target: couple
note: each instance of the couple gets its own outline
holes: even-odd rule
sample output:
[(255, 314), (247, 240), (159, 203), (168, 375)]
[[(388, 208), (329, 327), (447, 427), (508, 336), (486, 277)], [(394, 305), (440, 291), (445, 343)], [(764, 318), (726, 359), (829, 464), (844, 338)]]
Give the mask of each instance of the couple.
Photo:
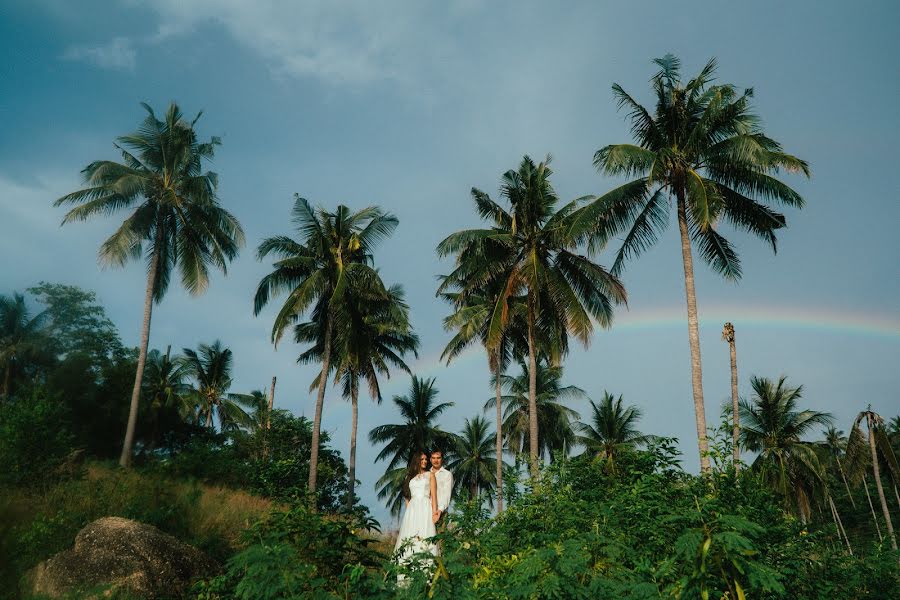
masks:
[(403, 550), (399, 557), (401, 562), (417, 553), (428, 553), (437, 556), (437, 546), (429, 540), (436, 535), (436, 525), (446, 520), (446, 512), (450, 502), (453, 485), (453, 477), (451, 472), (443, 467), (443, 455), (440, 449), (434, 449), (430, 453), (424, 452), (415, 453), (411, 459), (403, 485), (402, 492), (406, 506), (394, 551)]

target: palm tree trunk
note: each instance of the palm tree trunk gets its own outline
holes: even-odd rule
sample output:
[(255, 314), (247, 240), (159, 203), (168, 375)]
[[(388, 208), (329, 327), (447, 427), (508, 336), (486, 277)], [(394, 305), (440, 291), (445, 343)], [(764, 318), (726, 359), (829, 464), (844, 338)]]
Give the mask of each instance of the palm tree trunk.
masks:
[(497, 499), (497, 506), (498, 514), (503, 512), (503, 508), (502, 449), (502, 398), (501, 379), (500, 358), (498, 355), (495, 359), (495, 384), (497, 421), (496, 432), (496, 477)]
[(842, 466), (840, 459), (836, 455), (836, 461), (846, 490), (849, 498), (854, 509), (856, 508), (855, 501), (852, 495), (844, 472)]
[(120, 467), (127, 468), (131, 466), (133, 447), (142, 381), (148, 349), (154, 290), (160, 261), (159, 249), (161, 245), (162, 235), (162, 229), (157, 223), (157, 230), (153, 253), (150, 266), (148, 270), (143, 319), (138, 361), (130, 405), (129, 413), (123, 446), (119, 461)]
[(733, 416), (733, 457), (735, 472), (739, 472), (740, 468), (740, 455), (739, 434), (740, 430), (739, 413), (738, 384), (738, 379), (736, 359), (736, 349), (733, 331), (729, 342), (731, 375), (731, 385)]
[(324, 348), (322, 358), (322, 368), (316, 402), (313, 425), (312, 440), (309, 469), (308, 489), (313, 498), (313, 507), (315, 507), (315, 495), (317, 487), (317, 474), (321, 420), (330, 359), (332, 328), (332, 317), (329, 313), (326, 317), (326, 326), (324, 340)]
[(868, 435), (868, 439), (871, 453), (872, 461), (873, 474), (887, 528), (887, 532), (892, 549), (896, 552), (898, 548), (893, 528), (891, 516), (889, 511), (880, 476), (880, 471), (874, 437), (874, 430), (875, 424), (873, 416), (867, 413)]
[(883, 538), (878, 520), (871, 498), (868, 487), (867, 477), (864, 474), (864, 487), (866, 494), (868, 502), (875, 526), (878, 537), (880, 542), (883, 541)]
[(266, 459), (268, 455), (268, 437), (271, 426), (271, 416), (274, 406), (274, 397), (276, 381), (276, 376), (273, 376), (271, 382), (270, 391), (268, 401), (268, 409), (266, 415), (265, 430), (263, 433), (263, 459)]
[(698, 319), (692, 259), (686, 212), (686, 204), (683, 191), (679, 191), (677, 195), (677, 211), (681, 242), (681, 246), (685, 279), (692, 378), (692, 387), (701, 472), (707, 474), (711, 472), (706, 431), (705, 409), (702, 385), (702, 373), (699, 338)]
[(537, 363), (534, 333), (535, 319), (534, 302), (530, 290), (528, 296), (528, 321), (527, 328), (529, 355), (529, 456), (532, 478), (536, 480), (539, 474), (538, 459), (538, 420), (536, 398), (536, 379)]
[(829, 494), (828, 499), (833, 517), (837, 526), (839, 537), (843, 536), (845, 542), (849, 553), (853, 557), (853, 552), (841, 519), (831, 496)]
[(358, 388), (354, 385), (351, 390), (351, 404), (352, 410), (351, 427), (350, 450), (348, 465), (349, 477), (349, 491), (347, 501), (347, 507), (348, 511), (352, 509), (355, 490), (356, 454), (357, 444), (358, 412)]

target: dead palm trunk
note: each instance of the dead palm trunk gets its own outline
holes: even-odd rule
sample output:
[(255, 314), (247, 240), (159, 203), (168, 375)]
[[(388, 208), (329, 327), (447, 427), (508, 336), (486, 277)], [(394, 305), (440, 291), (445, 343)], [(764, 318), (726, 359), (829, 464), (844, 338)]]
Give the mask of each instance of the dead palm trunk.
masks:
[(869, 412), (866, 414), (868, 429), (868, 438), (872, 460), (873, 476), (875, 480), (876, 486), (884, 517), (886, 522), (887, 532), (892, 549), (896, 552), (898, 548), (893, 528), (891, 516), (889, 511), (880, 476), (880, 470), (874, 436), (874, 429), (876, 425), (873, 413)]
[(849, 553), (852, 557), (853, 553), (848, 536), (847, 535), (836, 507), (830, 495), (829, 494), (828, 500), (835, 523), (838, 530), (839, 537), (843, 536), (845, 542)]
[(161, 257), (159, 251), (162, 244), (163, 231), (160, 223), (157, 223), (157, 227), (151, 262), (148, 272), (141, 337), (138, 360), (125, 435), (123, 446), (119, 461), (120, 467), (129, 468), (131, 464), (138, 409), (143, 375), (147, 356), (154, 290)]
[(867, 478), (865, 473), (863, 477), (864, 481), (864, 487), (866, 494), (868, 502), (875, 526), (878, 537), (880, 542), (883, 541), (883, 537), (880, 528), (876, 512), (875, 513), (874, 505), (872, 502), (870, 493), (869, 492)]
[(534, 333), (535, 317), (534, 300), (529, 289), (528, 300), (528, 337), (529, 359), (529, 456), (532, 478), (536, 481), (539, 475), (538, 456), (538, 421), (536, 397), (536, 379), (537, 363)]
[(356, 455), (358, 419), (358, 385), (355, 384), (351, 386), (351, 406), (352, 410), (351, 427), (350, 452), (348, 464), (349, 478), (349, 491), (347, 501), (347, 506), (348, 512), (353, 506), (355, 487)]
[(730, 353), (731, 385), (733, 416), (733, 458), (735, 471), (738, 472), (740, 468), (740, 457), (739, 434), (740, 430), (739, 419), (738, 380), (736, 357), (735, 332), (732, 323), (728, 322), (724, 324), (723, 333), (723, 339), (728, 342)]
[(497, 499), (497, 506), (498, 514), (503, 512), (503, 508), (502, 449), (502, 398), (500, 360), (499, 353), (494, 358), (495, 384), (497, 421), (496, 430), (496, 477)]
[(309, 468), (308, 489), (313, 498), (313, 504), (315, 508), (315, 495), (317, 487), (317, 473), (321, 420), (330, 359), (332, 330), (332, 315), (328, 314), (326, 318), (326, 323), (322, 361), (322, 368), (316, 402), (313, 425), (311, 450)]
[(268, 455), (268, 437), (271, 426), (271, 416), (274, 406), (274, 399), (276, 380), (276, 376), (273, 376), (271, 382), (270, 391), (268, 401), (268, 409), (266, 415), (265, 430), (263, 433), (263, 459), (266, 459)]
[(701, 472), (707, 474), (711, 471), (706, 431), (705, 408), (702, 385), (702, 371), (699, 339), (698, 318), (694, 280), (694, 275), (686, 211), (686, 204), (683, 190), (678, 190), (677, 195), (677, 211), (684, 271), (687, 306), (690, 351), (691, 357), (692, 387)]

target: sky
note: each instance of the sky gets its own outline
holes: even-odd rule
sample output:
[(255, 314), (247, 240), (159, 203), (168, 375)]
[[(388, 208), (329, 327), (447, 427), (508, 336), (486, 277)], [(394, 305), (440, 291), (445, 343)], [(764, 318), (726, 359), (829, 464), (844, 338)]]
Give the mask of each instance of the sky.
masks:
[[(235, 353), (234, 391), (257, 390), (277, 375), (276, 405), (312, 418), (315, 397), (307, 391), (316, 367), (294, 364), (301, 348), (287, 341), (274, 350), (268, 338), (277, 303), (254, 318), (251, 296), (271, 265), (255, 260), (255, 248), (264, 237), (292, 233), (289, 218), (294, 192), (323, 207), (380, 205), (400, 219), (395, 235), (376, 250), (376, 262), (386, 282), (403, 284), (423, 347), (412, 368), (420, 376), (435, 377), (440, 400), (454, 403), (439, 425), (457, 432), (491, 394), (485, 355), (477, 348), (447, 367), (438, 358), (449, 336), (441, 327), (449, 308), (435, 297), (436, 277), (452, 266), (435, 255), (436, 243), (455, 230), (479, 225), (469, 192), (475, 186), (497, 197), (500, 175), (524, 157), (553, 155), (553, 183), (562, 199), (607, 192), (618, 182), (595, 172), (591, 156), (605, 144), (631, 142), (625, 115), (617, 110), (610, 86), (617, 82), (642, 102), (650, 102), (651, 60), (670, 52), (682, 58), (686, 78), (716, 56), (719, 81), (755, 89), (754, 104), (768, 134), (811, 165), (812, 178), (785, 177), (807, 202), (804, 210), (784, 209), (789, 227), (780, 233), (777, 255), (758, 239), (722, 228), (741, 253), (744, 277), (735, 285), (696, 262), (707, 422), (717, 423), (720, 404), (731, 396), (728, 350), (720, 335), (725, 320), (735, 324), (741, 396), (750, 396), (749, 375), (779, 377), (804, 387), (803, 406), (829, 412), (845, 432), (866, 404), (888, 416), (900, 413), (900, 259), (897, 151), (900, 43), (895, 30), (900, 10), (892, 2), (566, 2), (503, 1), (383, 2), (194, 0), (0, 1), (0, 182), (0, 293), (8, 294), (46, 280), (94, 290), (128, 345), (138, 344), (145, 280), (143, 264), (101, 270), (96, 250), (124, 215), (60, 227), (63, 212), (51, 202), (81, 185), (80, 170), (95, 159), (116, 159), (113, 140), (134, 130), (143, 118), (142, 100), (161, 112), (174, 99), (189, 116), (204, 111), (197, 127), (201, 137), (222, 136), (212, 168), (220, 176), (219, 201), (241, 220), (248, 243), (225, 276), (216, 273), (205, 296), (192, 297), (174, 284), (154, 313), (150, 347), (192, 347), (219, 339)], [(698, 470), (682, 267), (676, 227), (673, 222), (654, 248), (629, 265), (624, 274), (629, 306), (617, 309), (611, 330), (597, 330), (588, 349), (575, 345), (565, 364), (565, 382), (582, 387), (596, 400), (607, 390), (644, 410), (643, 431), (680, 438), (685, 469)], [(399, 422), (391, 397), (408, 391), (409, 377), (399, 372), (383, 385), (384, 403), (360, 402), (359, 494), (379, 519), (388, 515), (375, 498), (374, 483), (383, 470), (364, 434), (377, 424)], [(323, 424), (338, 451), (348, 453), (350, 409), (337, 390), (327, 389)], [(611, 265), (614, 245), (597, 258)], [(583, 401), (571, 406), (587, 417), (590, 407)]]

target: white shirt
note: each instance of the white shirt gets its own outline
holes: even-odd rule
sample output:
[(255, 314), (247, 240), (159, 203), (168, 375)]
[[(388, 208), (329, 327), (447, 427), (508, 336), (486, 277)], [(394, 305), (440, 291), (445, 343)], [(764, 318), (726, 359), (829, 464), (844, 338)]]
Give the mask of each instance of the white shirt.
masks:
[(450, 503), (453, 484), (453, 476), (451, 472), (442, 466), (439, 470), (433, 472), (436, 478), (437, 496), (437, 502), (438, 510), (442, 513), (446, 511)]

